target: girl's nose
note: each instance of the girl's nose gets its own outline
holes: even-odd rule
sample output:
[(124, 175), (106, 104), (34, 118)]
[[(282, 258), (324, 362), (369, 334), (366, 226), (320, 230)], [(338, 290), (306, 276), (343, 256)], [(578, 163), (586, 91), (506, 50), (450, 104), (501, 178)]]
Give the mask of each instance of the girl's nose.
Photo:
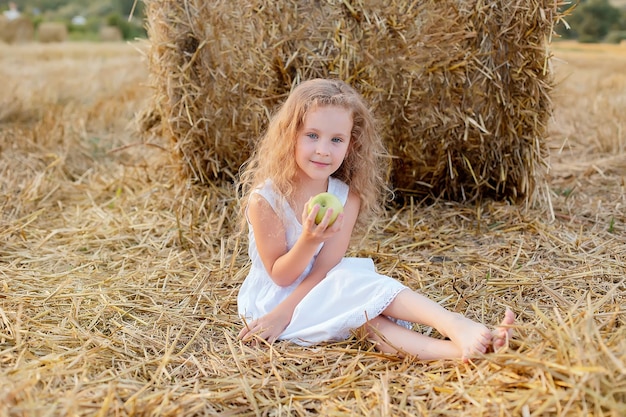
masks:
[(319, 141), (317, 144), (316, 150), (316, 154), (325, 156), (329, 154), (328, 147), (328, 145), (322, 141)]

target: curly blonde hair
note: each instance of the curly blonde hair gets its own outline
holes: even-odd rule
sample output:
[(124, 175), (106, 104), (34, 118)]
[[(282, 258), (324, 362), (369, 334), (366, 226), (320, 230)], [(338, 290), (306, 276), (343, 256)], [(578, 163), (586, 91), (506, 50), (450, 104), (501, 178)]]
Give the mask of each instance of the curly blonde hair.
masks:
[[(389, 190), (386, 181), (387, 170), (389, 159), (381, 138), (376, 128), (373, 115), (360, 94), (348, 84), (338, 79), (312, 79), (297, 85), (271, 120), (265, 133), (259, 141), (251, 157), (242, 167), (240, 171), (239, 186), (241, 201), (240, 209), (244, 215), (250, 195), (254, 189), (270, 179), (277, 191), (289, 201), (294, 193), (293, 181), (297, 172), (295, 157), (297, 135), (309, 110), (322, 106), (340, 106), (352, 112), (353, 124), (349, 149), (341, 167), (332, 175), (349, 185), (351, 191), (360, 197), (360, 210), (356, 225), (362, 226), (373, 216), (379, 214), (383, 206), (383, 200)], [(241, 216), (243, 223), (246, 216)]]

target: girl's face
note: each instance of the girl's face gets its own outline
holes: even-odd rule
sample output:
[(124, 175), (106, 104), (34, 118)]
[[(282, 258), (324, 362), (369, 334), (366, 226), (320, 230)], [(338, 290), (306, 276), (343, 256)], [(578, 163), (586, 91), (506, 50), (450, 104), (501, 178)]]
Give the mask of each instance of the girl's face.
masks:
[(295, 153), (296, 163), (299, 169), (299, 174), (312, 180), (325, 180), (339, 169), (347, 153), (350, 143), (353, 124), (351, 111), (345, 108), (337, 106), (321, 106), (308, 111), (298, 133)]

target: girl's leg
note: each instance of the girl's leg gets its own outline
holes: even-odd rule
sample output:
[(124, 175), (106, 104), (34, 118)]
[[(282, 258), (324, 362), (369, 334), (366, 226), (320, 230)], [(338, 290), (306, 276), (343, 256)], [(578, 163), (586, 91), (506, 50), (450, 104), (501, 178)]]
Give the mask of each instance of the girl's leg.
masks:
[(420, 360), (452, 359), (461, 357), (461, 352), (457, 346), (450, 340), (437, 339), (429, 337), (401, 326), (384, 316), (378, 316), (364, 325), (370, 339), (375, 343), (376, 349), (384, 353), (397, 354), (402, 357), (406, 354), (415, 356)]
[(500, 327), (493, 332), (482, 324), (473, 321), (457, 313), (451, 312), (435, 302), (418, 293), (407, 289), (399, 293), (383, 313), (385, 315), (394, 318), (426, 325), (435, 328), (442, 334), (450, 339), (461, 353), (453, 357), (460, 357), (466, 360), (479, 354), (486, 353), (488, 349), (494, 347), (498, 348), (504, 345), (509, 334), (505, 327), (513, 324), (514, 318), (513, 313), (508, 310)]

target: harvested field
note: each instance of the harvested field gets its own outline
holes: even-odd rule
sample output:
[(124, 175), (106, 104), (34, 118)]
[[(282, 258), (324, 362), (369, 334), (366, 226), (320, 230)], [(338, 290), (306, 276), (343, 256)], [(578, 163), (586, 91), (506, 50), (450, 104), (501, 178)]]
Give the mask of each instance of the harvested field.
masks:
[(453, 361), (415, 362), (382, 356), (357, 337), (342, 343), (306, 348), (284, 343), (256, 348), (237, 342), (236, 293), (247, 270), (244, 241), (233, 237), (235, 228), (233, 192), (231, 188), (182, 184), (167, 140), (139, 138), (133, 118), (150, 97), (142, 44), (60, 44), (0, 45), (0, 156), (0, 416), (202, 415), (307, 415), (626, 416), (626, 183), (625, 48), (554, 44), (557, 87), (554, 93), (555, 114), (550, 123), (548, 188), (534, 207), (524, 208), (501, 202), (485, 201), (475, 205), (439, 201), (428, 205), (416, 201), (389, 210), (368, 235), (355, 240), (349, 254), (374, 257), (380, 271), (405, 282), (449, 308), (494, 325), (509, 305), (519, 318), (509, 349), (466, 364)]

